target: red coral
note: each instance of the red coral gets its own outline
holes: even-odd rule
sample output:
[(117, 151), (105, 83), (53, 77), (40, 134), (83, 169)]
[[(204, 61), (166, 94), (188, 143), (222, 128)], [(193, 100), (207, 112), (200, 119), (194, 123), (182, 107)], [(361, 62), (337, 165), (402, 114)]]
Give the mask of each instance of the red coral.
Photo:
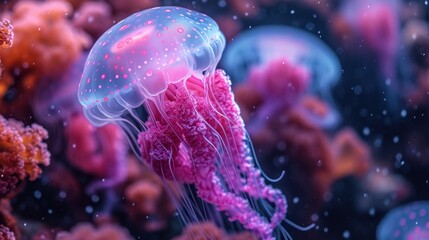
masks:
[(19, 181), (23, 181), (28, 176), (30, 180), (34, 180), (41, 174), (41, 170), (38, 164), (49, 165), (50, 154), (47, 150), (47, 146), (42, 141), (48, 137), (47, 131), (37, 124), (34, 124), (30, 127), (24, 127), (22, 123), (12, 120), (7, 120), (0, 116), (0, 172), (2, 173), (0, 179), (0, 196), (4, 196), (14, 189)]

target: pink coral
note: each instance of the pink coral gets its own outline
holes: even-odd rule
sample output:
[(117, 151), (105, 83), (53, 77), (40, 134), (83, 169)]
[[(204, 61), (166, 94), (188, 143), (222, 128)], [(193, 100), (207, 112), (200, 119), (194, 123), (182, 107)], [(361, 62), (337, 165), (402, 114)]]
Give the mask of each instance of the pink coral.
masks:
[(39, 166), (41, 164), (47, 166), (50, 162), (50, 154), (47, 150), (47, 145), (42, 141), (48, 137), (46, 130), (34, 123), (31, 127), (24, 127), (22, 123), (12, 120), (7, 120), (0, 115), (0, 171), (2, 172), (0, 180), (0, 196), (3, 196), (7, 194), (16, 187), (19, 181), (23, 181), (27, 176), (31, 180), (35, 180), (40, 175), (42, 171)]
[[(229, 80), (223, 71), (217, 71), (213, 77), (209, 79), (211, 88), (209, 96), (215, 104), (215, 113), (204, 97), (205, 88), (201, 81), (193, 77), (189, 78), (186, 83), (187, 91), (180, 85), (170, 85), (165, 94), (165, 114), (161, 114), (149, 101), (147, 105), (152, 114), (146, 122), (147, 130), (141, 133), (138, 141), (142, 148), (142, 158), (163, 178), (182, 182), (195, 184), (199, 197), (205, 201), (216, 206), (218, 210), (226, 212), (231, 221), (239, 221), (246, 229), (254, 231), (263, 239), (272, 239), (272, 230), (281, 223), (286, 212), (286, 200), (280, 191), (266, 185), (259, 170), (255, 169), (249, 150), (245, 144), (246, 138), (244, 126), (237, 106), (230, 91)], [(265, 200), (272, 203), (275, 207), (275, 211), (269, 222), (251, 207), (247, 199), (240, 196), (239, 192), (246, 193), (253, 198)], [(223, 165), (217, 173), (216, 166), (217, 158)], [(227, 188), (222, 187), (221, 176), (226, 183)], [(218, 152), (222, 147), (226, 147), (226, 151)], [(241, 172), (241, 176), (234, 173)]]
[(12, 214), (12, 209), (10, 205), (10, 200), (8, 199), (0, 199), (0, 239), (5, 240), (11, 240), (20, 239), (20, 235), (18, 227), (17, 221), (13, 215)]

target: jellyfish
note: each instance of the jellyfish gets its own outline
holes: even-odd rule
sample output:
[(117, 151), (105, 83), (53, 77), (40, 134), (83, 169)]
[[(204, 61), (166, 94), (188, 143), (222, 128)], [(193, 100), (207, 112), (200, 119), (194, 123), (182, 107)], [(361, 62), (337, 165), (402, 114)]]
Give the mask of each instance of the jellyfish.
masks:
[[(221, 62), (226, 71), (229, 73), (233, 82), (251, 84), (252, 76), (256, 69), (268, 69), (275, 65), (278, 70), (273, 70), (277, 72), (291, 72), (288, 74), (277, 75), (276, 79), (283, 80), (285, 85), (287, 81), (293, 82), (297, 80), (283, 79), (288, 75), (296, 75), (302, 86), (309, 85), (307, 90), (311, 93), (319, 96), (324, 100), (330, 103), (332, 109), (328, 115), (323, 119), (322, 126), (329, 127), (335, 126), (339, 121), (339, 115), (334, 109), (334, 102), (331, 95), (330, 90), (339, 81), (341, 74), (341, 66), (337, 57), (333, 51), (321, 40), (307, 32), (292, 27), (276, 25), (270, 25), (254, 28), (242, 33), (234, 40), (226, 50)], [(283, 98), (276, 96), (278, 101), (286, 102), (290, 91), (284, 91)], [(281, 85), (280, 82), (275, 85)]]
[(429, 201), (420, 201), (418, 202), (414, 202), (394, 209), (387, 214), (382, 220), (377, 229), (377, 240), (418, 240), (429, 239)]
[(377, 81), (388, 101), (390, 108), (396, 110), (400, 107), (398, 100), (403, 94), (402, 83), (399, 82), (397, 71), (405, 66), (398, 66), (398, 52), (401, 48), (400, 35), (400, 22), (401, 0), (353, 0), (345, 1), (340, 8), (339, 13), (349, 27), (354, 37), (351, 42), (353, 47), (358, 46), (357, 49), (362, 50), (374, 58), (379, 70), (379, 74), (377, 77), (382, 81)]
[(246, 229), (252, 231), (262, 239), (273, 239), (274, 230), (289, 238), (289, 234), (282, 228), (281, 223), (286, 220), (287, 202), (281, 191), (265, 183), (264, 174), (257, 167), (249, 138), (245, 130), (243, 121), (231, 90), (229, 78), (223, 70), (215, 70), (225, 46), (225, 39), (214, 20), (202, 13), (178, 7), (157, 7), (138, 12), (119, 22), (100, 37), (91, 49), (81, 79), (78, 90), (78, 97), (86, 117), (93, 125), (98, 126), (113, 122), (121, 126), (128, 137), (131, 146), (137, 156), (164, 180), (183, 184), (191, 190), (187, 198), (176, 199), (179, 215), (185, 224), (212, 219), (219, 220), (219, 212), (223, 212), (230, 222), (238, 223)]
[(399, 20), (400, 0), (354, 0), (352, 1), (345, 1), (340, 9), (340, 13), (346, 22), (350, 25), (351, 29), (361, 39), (358, 39), (359, 43), (363, 43), (366, 47), (374, 52), (386, 78), (393, 78), (395, 69), (395, 59), (399, 45), (400, 24)]
[(334, 86), (339, 81), (341, 73), (341, 66), (335, 53), (321, 40), (311, 34), (299, 29), (291, 27), (278, 25), (267, 25), (253, 28), (238, 35), (227, 48), (221, 62), (223, 67), (228, 73), (233, 81), (240, 82), (246, 80), (252, 68), (256, 66), (269, 64), (270, 62), (282, 59), (301, 66), (308, 70), (311, 76), (311, 90), (317, 93), (322, 93), (327, 97), (329, 89)]

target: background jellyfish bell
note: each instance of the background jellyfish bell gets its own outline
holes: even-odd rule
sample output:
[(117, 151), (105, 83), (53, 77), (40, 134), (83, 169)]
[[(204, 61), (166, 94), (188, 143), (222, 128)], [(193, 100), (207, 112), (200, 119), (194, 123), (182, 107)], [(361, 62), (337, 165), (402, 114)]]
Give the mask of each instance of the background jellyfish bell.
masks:
[(410, 203), (406, 205), (398, 207), (390, 211), (382, 220), (379, 225), (377, 229), (377, 240), (403, 240), (426, 239), (429, 237), (429, 201), (420, 201), (416, 202)]
[(232, 80), (239, 82), (246, 79), (251, 68), (256, 65), (266, 64), (271, 61), (284, 58), (293, 63), (299, 64), (308, 69), (312, 77), (312, 83), (310, 87), (312, 91), (326, 95), (325, 91), (327, 91), (337, 83), (341, 76), (341, 66), (337, 57), (333, 51), (322, 41), (311, 34), (299, 29), (291, 27), (278, 25), (268, 25), (254, 28), (242, 33), (236, 38), (231, 43), (226, 49), (222, 59), (222, 65), (230, 75)]
[(242, 33), (230, 43), (220, 63), (230, 75), (233, 82), (237, 82), (248, 81), (252, 70), (257, 67), (262, 67), (283, 59), (285, 63), (289, 63), (304, 69), (309, 75), (309, 92), (316, 95), (331, 104), (329, 112), (319, 124), (327, 128), (335, 127), (339, 121), (340, 116), (335, 109), (334, 101), (331, 92), (332, 88), (337, 84), (341, 77), (341, 66), (338, 58), (334, 52), (321, 40), (311, 34), (299, 29), (291, 27), (278, 25), (268, 25), (254, 28)]

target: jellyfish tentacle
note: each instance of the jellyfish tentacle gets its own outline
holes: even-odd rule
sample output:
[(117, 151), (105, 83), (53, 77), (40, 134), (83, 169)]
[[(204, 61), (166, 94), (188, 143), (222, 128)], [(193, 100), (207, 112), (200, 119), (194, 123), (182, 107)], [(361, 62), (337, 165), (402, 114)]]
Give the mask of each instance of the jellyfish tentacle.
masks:
[[(228, 215), (231, 221), (237, 220), (247, 229), (254, 231), (264, 239), (272, 239), (271, 235), (274, 227), (250, 205), (247, 199), (235, 193), (242, 192), (247, 188), (241, 187), (232, 192), (224, 188), (216, 170), (215, 160), (230, 161), (230, 165), (235, 168), (236, 172), (230, 172), (228, 177), (223, 176), (227, 183), (229, 178), (239, 179), (242, 185), (238, 172), (237, 163), (244, 160), (230, 160), (234, 157), (246, 158), (235, 150), (219, 152), (218, 149), (227, 148), (232, 146), (223, 146), (228, 141), (223, 138), (234, 133), (225, 126), (221, 126), (229, 121), (220, 121), (216, 123), (215, 117), (204, 99), (203, 95), (199, 95), (198, 91), (204, 90), (204, 88), (199, 89), (198, 85), (194, 85), (192, 89), (186, 89), (182, 86), (175, 86), (174, 98), (163, 98), (167, 100), (164, 104), (166, 119), (154, 119), (162, 116), (156, 112), (146, 121), (147, 131), (140, 133), (139, 143), (146, 148), (141, 150), (145, 161), (153, 167), (156, 172), (165, 178), (195, 184), (198, 196), (207, 202), (212, 204)], [(254, 191), (248, 191), (254, 196), (262, 197)], [(224, 127), (224, 133), (220, 134), (217, 129)], [(191, 91), (194, 95), (190, 95), (187, 91)], [(256, 175), (248, 173), (249, 177)], [(216, 126), (213, 130), (210, 126)], [(238, 145), (233, 147), (239, 149)]]
[[(251, 197), (266, 199), (275, 205), (275, 211), (271, 219), (271, 227), (276, 227), (283, 219), (287, 211), (287, 202), (281, 191), (273, 188), (265, 184), (264, 180), (261, 175), (261, 171), (256, 169), (253, 165), (250, 151), (247, 145), (243, 144), (239, 146), (231, 147), (232, 151), (232, 158), (235, 162), (235, 166), (243, 173), (246, 178), (241, 191), (248, 193)], [(246, 141), (246, 137), (245, 133), (244, 124), (240, 116), (239, 107), (235, 104), (233, 95), (230, 88), (230, 82), (224, 71), (218, 70), (214, 78), (216, 89), (213, 93), (213, 96), (219, 106), (219, 111), (221, 108), (225, 112), (226, 118), (220, 118), (224, 121), (231, 121), (231, 124), (225, 123), (222, 125), (230, 126), (231, 131), (227, 131), (228, 135), (224, 136), (224, 140), (233, 144)]]

